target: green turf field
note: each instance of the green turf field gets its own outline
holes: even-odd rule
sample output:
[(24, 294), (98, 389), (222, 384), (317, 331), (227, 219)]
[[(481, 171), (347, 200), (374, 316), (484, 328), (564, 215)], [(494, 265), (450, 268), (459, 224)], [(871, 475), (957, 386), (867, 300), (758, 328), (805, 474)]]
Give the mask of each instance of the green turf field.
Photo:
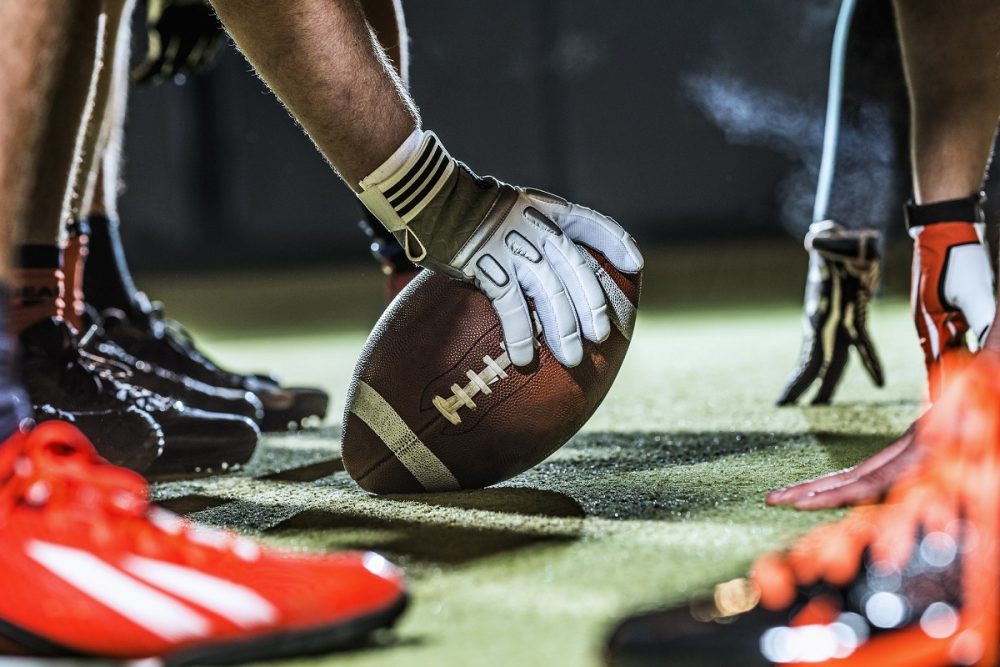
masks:
[[(723, 579), (742, 574), (754, 556), (837, 514), (806, 514), (764, 507), (762, 497), (769, 489), (848, 465), (883, 446), (917, 416), (922, 382), (922, 363), (904, 300), (894, 296), (875, 302), (872, 327), (887, 370), (888, 387), (874, 390), (854, 359), (834, 407), (776, 409), (770, 403), (797, 357), (801, 255), (795, 254), (785, 266), (764, 260), (751, 282), (767, 293), (768, 280), (786, 284), (774, 299), (702, 299), (672, 296), (669, 275), (650, 285), (629, 356), (611, 395), (584, 431), (543, 465), (502, 485), (483, 491), (380, 499), (360, 491), (343, 470), (338, 455), (338, 423), (346, 385), (379, 299), (376, 274), (338, 278), (332, 287), (324, 276), (260, 278), (259, 301), (234, 303), (219, 296), (246, 289), (245, 281), (192, 291), (186, 283), (153, 281), (159, 292), (204, 338), (207, 349), (234, 367), (280, 369), (290, 381), (325, 385), (335, 396), (331, 422), (321, 430), (268, 439), (248, 469), (235, 476), (161, 485), (154, 490), (157, 500), (198, 520), (235, 529), (279, 545), (316, 549), (373, 548), (407, 567), (414, 603), (395, 632), (370, 649), (309, 661), (353, 665), (598, 665), (602, 639), (616, 617), (631, 611), (678, 600)], [(329, 308), (283, 321), (255, 314), (290, 285), (312, 285)], [(332, 327), (340, 301), (365, 303)], [(253, 314), (227, 321), (227, 311), (240, 308)]]

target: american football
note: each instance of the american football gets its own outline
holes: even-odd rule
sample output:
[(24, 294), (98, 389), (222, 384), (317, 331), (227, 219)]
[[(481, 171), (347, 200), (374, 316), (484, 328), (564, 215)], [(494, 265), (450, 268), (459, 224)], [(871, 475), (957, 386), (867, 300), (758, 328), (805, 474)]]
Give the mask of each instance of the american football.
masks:
[(616, 271), (600, 254), (592, 253), (613, 323), (611, 335), (602, 344), (584, 343), (584, 360), (578, 367), (566, 368), (558, 363), (542, 341), (537, 357), (528, 367), (513, 367), (504, 351), (501, 325), (489, 301), (474, 287), (425, 271), (403, 291), (381, 317), (369, 337), (353, 375), (346, 403), (342, 451), (345, 469), (366, 490), (377, 494), (425, 492), (480, 488), (508, 479), (538, 464), (570, 439), (597, 409), (611, 387), (628, 350), (640, 294), (641, 273), (628, 275)]

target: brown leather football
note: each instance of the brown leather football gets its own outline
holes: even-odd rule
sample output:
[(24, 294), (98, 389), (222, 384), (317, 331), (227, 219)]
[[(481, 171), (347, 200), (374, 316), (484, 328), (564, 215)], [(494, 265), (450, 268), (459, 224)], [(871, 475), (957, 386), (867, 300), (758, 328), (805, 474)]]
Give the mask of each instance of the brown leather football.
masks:
[(480, 488), (508, 479), (536, 465), (558, 449), (584, 425), (606, 396), (623, 362), (633, 330), (642, 276), (619, 273), (601, 255), (590, 253), (607, 298), (613, 326), (609, 338), (599, 345), (584, 340), (584, 360), (571, 370), (561, 366), (543, 342), (533, 363), (525, 368), (511, 365), (504, 350), (499, 320), (487, 298), (471, 286), (424, 270), (393, 302), (371, 332), (355, 370), (347, 396), (342, 443), (343, 466), (363, 489), (379, 494), (424, 492)]

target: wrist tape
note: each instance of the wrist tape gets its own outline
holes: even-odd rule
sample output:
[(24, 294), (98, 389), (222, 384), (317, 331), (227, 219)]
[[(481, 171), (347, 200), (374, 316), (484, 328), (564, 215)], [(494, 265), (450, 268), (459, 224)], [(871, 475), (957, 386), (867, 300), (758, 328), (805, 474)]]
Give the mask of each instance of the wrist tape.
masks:
[[(421, 261), (426, 255), (426, 249), (408, 226), (427, 206), (444, 185), (455, 169), (455, 162), (434, 133), (417, 128), (388, 159), (358, 184), (362, 189), (359, 198), (372, 214), (392, 233), (405, 233), (404, 249), (411, 261)], [(419, 246), (419, 252), (411, 252), (410, 243), (412, 238)]]

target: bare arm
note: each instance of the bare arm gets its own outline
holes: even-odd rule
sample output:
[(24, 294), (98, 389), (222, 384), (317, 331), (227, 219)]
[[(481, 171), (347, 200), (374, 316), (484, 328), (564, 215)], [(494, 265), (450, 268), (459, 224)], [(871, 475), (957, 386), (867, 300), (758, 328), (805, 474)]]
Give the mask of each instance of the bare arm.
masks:
[(286, 106), (348, 185), (358, 191), (358, 183), (389, 157), (420, 124), (418, 112), (385, 52), (381, 48), (357, 0), (212, 0), (220, 18), (244, 54), (262, 78)]

